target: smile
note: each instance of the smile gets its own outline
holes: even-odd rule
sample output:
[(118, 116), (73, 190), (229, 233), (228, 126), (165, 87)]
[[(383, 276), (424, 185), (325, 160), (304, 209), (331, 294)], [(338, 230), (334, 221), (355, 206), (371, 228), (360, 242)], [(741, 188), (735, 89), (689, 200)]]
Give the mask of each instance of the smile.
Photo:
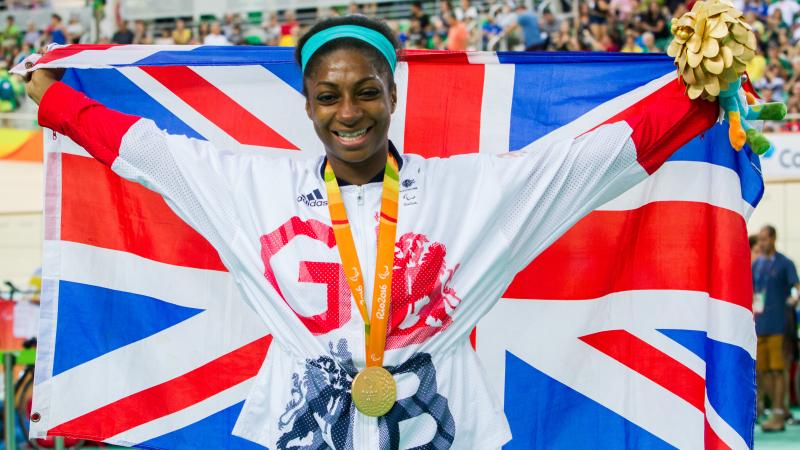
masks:
[(362, 129), (351, 131), (342, 131), (332, 130), (332, 132), (338, 139), (341, 143), (350, 145), (355, 144), (361, 143), (365, 138), (366, 134), (370, 131), (372, 127), (367, 127)]

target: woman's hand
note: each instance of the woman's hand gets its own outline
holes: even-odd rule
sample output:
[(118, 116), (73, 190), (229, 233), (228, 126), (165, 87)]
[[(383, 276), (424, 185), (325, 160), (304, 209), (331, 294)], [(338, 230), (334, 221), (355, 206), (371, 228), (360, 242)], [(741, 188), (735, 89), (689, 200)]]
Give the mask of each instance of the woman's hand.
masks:
[(25, 80), (25, 87), (27, 95), (36, 103), (39, 104), (46, 91), (51, 85), (60, 80), (64, 73), (64, 69), (37, 69), (30, 74)]

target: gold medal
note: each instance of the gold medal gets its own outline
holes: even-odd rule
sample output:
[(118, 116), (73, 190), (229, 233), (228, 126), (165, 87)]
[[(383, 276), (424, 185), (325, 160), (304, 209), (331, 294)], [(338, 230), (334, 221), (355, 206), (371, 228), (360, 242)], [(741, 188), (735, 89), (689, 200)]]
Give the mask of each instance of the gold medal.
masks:
[(396, 401), (397, 391), (396, 382), (390, 373), (382, 367), (376, 366), (366, 368), (357, 374), (352, 383), (352, 399), (359, 411), (368, 416), (375, 417), (379, 417), (384, 415), (390, 411)]
[(387, 158), (384, 175), (380, 214), (372, 314), (371, 321), (367, 312), (362, 273), (344, 204), (336, 177), (328, 161), (324, 175), (328, 198), (328, 204), (334, 235), (345, 272), (354, 275), (347, 278), (352, 295), (364, 321), (365, 331), (366, 368), (357, 374), (351, 385), (351, 397), (357, 409), (367, 416), (377, 417), (382, 416), (389, 412), (396, 401), (397, 391), (396, 383), (391, 374), (382, 367), (384, 356), (388, 322), (391, 303), (391, 292), (398, 211), (399, 181), (399, 166), (394, 156), (390, 153)]

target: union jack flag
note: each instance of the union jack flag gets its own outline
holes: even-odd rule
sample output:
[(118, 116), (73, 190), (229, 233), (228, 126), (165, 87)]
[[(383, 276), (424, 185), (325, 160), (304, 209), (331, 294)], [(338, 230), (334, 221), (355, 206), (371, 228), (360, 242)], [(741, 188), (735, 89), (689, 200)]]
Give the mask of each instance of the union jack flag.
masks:
[[(755, 344), (746, 221), (764, 191), (757, 157), (747, 149), (736, 153), (728, 144), (727, 125), (719, 124), (693, 139), (647, 180), (585, 217), (517, 276), (501, 301), (477, 327), (474, 345), (502, 399), (514, 436), (507, 449), (752, 448), (755, 409), (754, 362)], [(46, 133), (46, 224), (41, 327), (32, 426), (33, 436), (64, 435), (148, 448), (264, 448), (230, 434), (249, 388), (269, 348), (270, 334), (243, 302), (212, 246), (173, 214), (158, 195), (116, 176), (65, 136)], [(552, 53), (407, 53), (397, 69), (398, 103), (389, 134), (399, 151), (437, 157), (470, 152), (503, 153), (579, 135), (615, 117), (636, 115), (636, 107), (660, 108), (657, 92), (677, 80), (671, 60), (663, 55)], [(305, 113), (300, 73), (292, 58), (293, 49), (253, 47), (76, 46), (50, 51), (37, 64), (69, 68), (63, 81), (111, 108), (152, 119), (161, 128), (244, 152), (322, 152), (321, 146)]]

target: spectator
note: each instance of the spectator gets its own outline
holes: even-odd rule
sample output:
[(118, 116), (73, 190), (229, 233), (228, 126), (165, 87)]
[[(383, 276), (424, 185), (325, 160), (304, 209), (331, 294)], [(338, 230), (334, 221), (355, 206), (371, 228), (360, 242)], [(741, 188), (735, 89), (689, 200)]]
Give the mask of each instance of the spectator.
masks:
[(566, 21), (562, 22), (558, 33), (553, 41), (553, 49), (557, 51), (575, 51), (580, 50), (580, 45), (577, 39), (573, 34), (570, 24)]
[(781, 76), (787, 73), (791, 70), (791, 65), (785, 53), (781, 49), (781, 44), (775, 43), (768, 46), (766, 61), (768, 66), (774, 66), (779, 67), (780, 72)]
[(278, 46), (281, 33), (281, 29), (277, 14), (273, 12), (269, 14), (269, 18), (262, 25), (265, 34), (264, 41), (265, 45)]
[(556, 36), (554, 35), (559, 31), (561, 21), (548, 9), (545, 9), (542, 14), (542, 18), (540, 24), (541, 32), (544, 33), (545, 39), (545, 48), (548, 47), (552, 36)]
[(133, 38), (133, 43), (145, 45), (146, 44), (153, 44), (153, 38), (144, 21), (139, 20), (134, 21)]
[(636, 0), (611, 0), (609, 4), (609, 11), (611, 16), (617, 20), (624, 23), (633, 18), (633, 15), (638, 5)]
[(430, 18), (423, 10), (421, 1), (414, 1), (411, 6), (411, 10), (412, 20), (414, 19), (418, 21), (421, 30), (424, 34), (430, 30)]
[(85, 28), (81, 22), (79, 16), (76, 14), (72, 14), (66, 27), (67, 32), (70, 37), (70, 43), (76, 44), (81, 42), (81, 40), (85, 32)]
[(172, 33), (168, 28), (162, 28), (160, 36), (154, 39), (154, 45), (172, 45), (176, 43), (173, 38)]
[(449, 13), (445, 16), (448, 26), (448, 30), (446, 44), (446, 49), (452, 51), (463, 51), (467, 49), (467, 47), (469, 36), (467, 28), (463, 20), (456, 18), (454, 14)]
[(761, 18), (765, 18), (769, 15), (768, 8), (768, 3), (763, 0), (747, 0), (742, 10), (745, 13), (752, 12)]
[(766, 58), (760, 54), (756, 54), (746, 65), (746, 70), (751, 82), (756, 83), (763, 77), (766, 70), (767, 62)]
[(765, 74), (755, 85), (757, 89), (771, 92), (772, 101), (784, 101), (784, 96), (785, 80), (780, 75), (780, 69), (777, 64), (773, 64), (767, 67)]
[(438, 14), (440, 19), (444, 22), (445, 15), (449, 14), (453, 14), (453, 10), (449, 0), (440, 0), (438, 4), (439, 9)]
[(35, 22), (29, 22), (25, 33), (23, 37), (23, 43), (27, 43), (30, 47), (34, 48), (38, 48), (40, 45), (42, 36), (40, 32), (36, 27)]
[(409, 25), (407, 47), (408, 48), (422, 49), (427, 47), (427, 42), (426, 33), (424, 32), (419, 20), (415, 18), (412, 18)]
[(608, 21), (608, 16), (610, 11), (608, 2), (605, 0), (590, 0), (589, 17), (590, 30), (595, 38), (601, 34), (600, 30), (606, 28)]
[(506, 30), (512, 30), (516, 23), (516, 12), (512, 10), (512, 6), (508, 3), (503, 3), (500, 10), (496, 16), (496, 22), (504, 31), (500, 34), (506, 38), (500, 42), (500, 48), (497, 50), (504, 50), (513, 49), (519, 41), (514, 33), (507, 33)]
[(16, 54), (13, 59), (13, 65), (21, 64), (25, 58), (31, 55), (33, 51), (31, 47), (27, 42), (23, 42), (19, 50)]
[(760, 20), (758, 15), (755, 12), (752, 11), (745, 13), (745, 20), (752, 28), (758, 39), (759, 36), (763, 36), (765, 29), (764, 23)]
[(205, 42), (205, 38), (210, 32), (210, 25), (208, 21), (201, 21), (198, 26), (197, 38), (192, 41), (198, 44)]
[(489, 15), (484, 23), (482, 27), (483, 35), (483, 48), (487, 50), (494, 50), (503, 30), (501, 26), (496, 23), (494, 15)]
[(127, 20), (120, 20), (118, 26), (118, 30), (113, 34), (111, 39), (112, 43), (119, 44), (132, 44), (134, 41), (134, 33), (129, 29)]
[(203, 45), (214, 45), (221, 46), (232, 45), (227, 38), (222, 32), (220, 23), (215, 21), (216, 22), (211, 23), (210, 28), (209, 34), (206, 35), (203, 41)]
[(795, 17), (800, 11), (800, 4), (798, 4), (797, 0), (779, 0), (768, 6), (768, 13), (771, 17), (776, 9), (781, 11), (781, 18), (784, 24), (788, 27), (792, 25)]
[[(646, 10), (638, 16), (639, 29), (643, 33), (650, 32), (656, 41), (668, 40), (670, 37), (670, 32), (667, 23), (667, 17), (661, 10), (661, 8), (658, 2), (654, 0), (650, 0)], [(661, 48), (666, 47), (662, 45)]]
[(64, 45), (68, 42), (68, 33), (63, 25), (61, 16), (55, 13), (51, 15), (51, 20), (50, 24), (45, 31), (45, 36), (46, 34), (49, 43)]
[[(240, 18), (238, 14), (227, 13), (223, 17), (223, 22), (221, 26), (222, 33), (227, 38), (229, 42), (234, 42), (234, 38), (233, 40), (232, 37), (235, 32), (236, 26), (240, 24)], [(239, 33), (241, 36), (241, 28), (239, 28)]]
[(475, 6), (470, 5), (470, 0), (460, 0), (460, 4), (454, 11), (454, 15), (458, 20), (466, 23), (470, 21), (476, 21), (478, 18), (478, 11)]
[(6, 18), (6, 27), (2, 30), (0, 46), (8, 48), (14, 47), (20, 44), (21, 38), (21, 32), (18, 26), (16, 25), (14, 16), (9, 14)]
[(189, 44), (192, 39), (192, 34), (191, 30), (186, 27), (184, 19), (178, 18), (175, 23), (176, 27), (171, 33), (174, 44), (182, 45)]
[(245, 40), (244, 35), (242, 31), (241, 25), (238, 23), (234, 23), (231, 34), (226, 36), (229, 42), (233, 45), (241, 45), (245, 44)]
[(751, 256), (751, 266), (761, 254), (761, 248), (758, 244), (758, 234), (753, 234), (748, 237), (749, 244)]
[(508, 33), (514, 29), (519, 28), (522, 32), (524, 40), (525, 50), (528, 51), (543, 50), (545, 42), (540, 29), (538, 17), (521, 4), (516, 11), (516, 19), (514, 25), (506, 29), (505, 32)]
[(643, 51), (642, 47), (638, 45), (636, 41), (637, 35), (635, 29), (630, 28), (625, 31), (625, 41), (620, 51), (627, 53), (642, 53)]
[(607, 31), (607, 27), (601, 26), (592, 28), (593, 31), (588, 30), (584, 30), (584, 40), (591, 50), (596, 51), (614, 52), (619, 50), (619, 48), (611, 37)]
[(658, 53), (662, 51), (657, 47), (656, 47), (654, 34), (648, 31), (642, 34), (642, 47), (644, 52), (649, 53)]
[(297, 35), (299, 28), (299, 24), (296, 19), (295, 12), (292, 10), (286, 10), (284, 13), (284, 20), (280, 27), (280, 36), (279, 45), (281, 46), (290, 47), (295, 45)]
[(767, 431), (783, 431), (785, 427), (785, 404), (786, 384), (785, 376), (786, 362), (784, 346), (787, 305), (793, 306), (797, 304), (798, 299), (791, 296), (792, 288), (800, 289), (800, 283), (794, 263), (784, 255), (776, 251), (775, 244), (777, 234), (774, 227), (767, 225), (759, 232), (758, 239), (762, 254), (757, 258), (752, 267), (754, 288), (753, 309), (758, 337), (757, 348), (757, 376), (761, 402), (761, 394), (765, 394), (770, 398), (772, 409), (769, 419), (762, 423), (762, 430)]

